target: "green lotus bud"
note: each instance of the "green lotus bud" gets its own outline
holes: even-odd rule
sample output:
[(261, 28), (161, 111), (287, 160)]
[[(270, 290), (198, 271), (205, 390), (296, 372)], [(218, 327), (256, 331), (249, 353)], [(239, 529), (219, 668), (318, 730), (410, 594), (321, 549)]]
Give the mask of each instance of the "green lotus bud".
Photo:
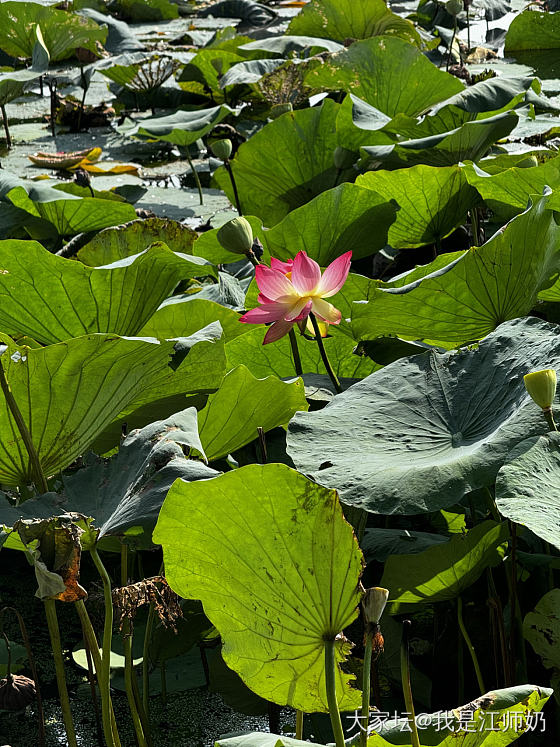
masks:
[(515, 164), (516, 168), (529, 168), (539, 166), (538, 161), (535, 155), (531, 155), (524, 159), (523, 159)]
[(247, 255), (251, 252), (253, 243), (253, 232), (250, 224), (244, 217), (238, 217), (224, 224), (218, 231), (217, 236), (218, 240), (222, 247), (231, 252), (237, 254)]
[(447, 11), (450, 15), (455, 16), (462, 12), (463, 8), (463, 4), (462, 0), (447, 0), (445, 7)]
[(337, 169), (341, 170), (349, 168), (353, 165), (356, 159), (354, 152), (343, 147), (339, 146), (335, 149), (333, 156), (334, 164)]
[(524, 375), (524, 383), (527, 391), (535, 403), (545, 411), (550, 410), (552, 406), (556, 391), (557, 383), (557, 378), (556, 371), (552, 369), (545, 369)]
[(287, 112), (293, 111), (293, 106), (290, 102), (286, 102), (273, 105), (270, 109), (268, 114), (270, 119), (275, 119), (279, 117)]
[(364, 597), (362, 601), (362, 605), (365, 622), (369, 624), (376, 625), (378, 624), (385, 608), (389, 595), (389, 590), (381, 587), (372, 587), (367, 589)]
[(213, 154), (222, 161), (226, 161), (230, 158), (232, 151), (232, 144), (231, 140), (227, 139), (221, 139), (217, 140), (210, 144), (210, 148)]

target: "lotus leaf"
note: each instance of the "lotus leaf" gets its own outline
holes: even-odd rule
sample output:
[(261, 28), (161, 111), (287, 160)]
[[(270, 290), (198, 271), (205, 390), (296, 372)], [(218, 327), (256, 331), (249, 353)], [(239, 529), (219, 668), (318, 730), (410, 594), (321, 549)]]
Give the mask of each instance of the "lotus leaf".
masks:
[(172, 296), (151, 316), (139, 333), (140, 336), (167, 339), (189, 335), (218, 320), (222, 328), (224, 340), (229, 341), (250, 331), (253, 327), (239, 323), (240, 313), (212, 301), (197, 298), (197, 293), (194, 298), (187, 298)]
[[(350, 525), (344, 520), (336, 492), (323, 489), (283, 464), (246, 466), (212, 480), (190, 484), (177, 481), (167, 495), (153, 538), (163, 546), (166, 574), (170, 586), (183, 597), (201, 599), (206, 614), (222, 635), (224, 660), (255, 693), (278, 704), (288, 704), (309, 712), (327, 710), (324, 674), (324, 639), (337, 636), (356, 616), (360, 595), (358, 587), (363, 559)], [(337, 670), (338, 705), (344, 710), (360, 707), (360, 692), (350, 687), (351, 677)], [(336, 643), (336, 660), (341, 663), (349, 649), (348, 640), (338, 637)]]
[(559, 644), (560, 640), (560, 589), (554, 588), (541, 598), (533, 611), (526, 615), (523, 622), (523, 630), (524, 636), (531, 645), (536, 653), (541, 657), (545, 667), (560, 670)]
[(288, 452), (298, 469), (324, 485), (337, 488), (344, 502), (375, 513), (392, 514), (413, 514), (448, 507), (459, 501), (465, 493), (492, 484), (509, 451), (523, 439), (543, 431), (542, 416), (525, 390), (522, 375), (533, 369), (558, 366), (560, 351), (556, 327), (533, 318), (505, 322), (475, 348), (442, 354), (430, 353), (396, 361), (351, 387), (318, 412), (297, 413), (290, 423), (287, 442)]
[(505, 52), (524, 50), (558, 49), (560, 45), (560, 12), (548, 12), (525, 10), (517, 15), (512, 21), (507, 32), (505, 42)]
[(130, 128), (122, 128), (125, 134), (142, 136), (150, 139), (163, 141), (186, 147), (192, 144), (209, 132), (233, 111), (227, 106), (223, 105), (209, 108), (190, 111), (181, 110), (169, 115), (144, 119), (136, 123)]

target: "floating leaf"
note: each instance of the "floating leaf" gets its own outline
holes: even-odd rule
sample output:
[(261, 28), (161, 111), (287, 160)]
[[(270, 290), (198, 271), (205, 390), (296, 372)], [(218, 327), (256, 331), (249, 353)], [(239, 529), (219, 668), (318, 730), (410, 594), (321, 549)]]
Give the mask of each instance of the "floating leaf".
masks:
[(523, 620), (523, 630), (524, 636), (534, 649), (535, 653), (540, 656), (545, 667), (560, 670), (560, 589), (554, 588), (541, 598), (533, 611), (528, 613)]
[(249, 325), (239, 323), (240, 314), (215, 302), (196, 298), (197, 293), (194, 298), (188, 299), (172, 296), (151, 316), (139, 333), (142, 337), (155, 337), (159, 339), (169, 339), (192, 334), (217, 320), (222, 327), (224, 340), (228, 341), (248, 332), (252, 329)]
[[(222, 636), (224, 660), (256, 694), (279, 704), (288, 704), (309, 712), (327, 710), (324, 674), (324, 639), (337, 636), (356, 616), (360, 595), (358, 587), (362, 558), (350, 525), (344, 520), (336, 492), (324, 489), (282, 464), (246, 466), (212, 480), (188, 485), (177, 480), (167, 496), (153, 538), (163, 546), (167, 578), (172, 588), (183, 597), (201, 599), (205, 612)], [(338, 701), (342, 711), (359, 707), (360, 692), (349, 687), (352, 677), (337, 671)], [(336, 661), (343, 661), (349, 647), (346, 639), (336, 638)]]
[(477, 348), (443, 354), (429, 353), (397, 361), (366, 378), (338, 396), (321, 411), (296, 414), (290, 423), (287, 442), (288, 452), (298, 469), (324, 485), (337, 488), (344, 502), (381, 514), (412, 514), (440, 509), (457, 503), (467, 492), (492, 484), (509, 451), (524, 438), (543, 431), (542, 416), (525, 390), (522, 377), (529, 370), (560, 366), (560, 346), (556, 327), (530, 317), (505, 323), (481, 342)]
[(545, 12), (534, 10), (526, 10), (516, 15), (512, 21), (507, 32), (505, 42), (505, 52), (524, 50), (558, 49), (560, 45), (560, 12)]
[(181, 110), (169, 115), (144, 119), (136, 123), (131, 127), (122, 126), (123, 133), (129, 136), (137, 135), (154, 140), (159, 140), (181, 146), (186, 147), (192, 144), (209, 132), (227, 116), (233, 111), (227, 106), (223, 105), (209, 108), (190, 111)]

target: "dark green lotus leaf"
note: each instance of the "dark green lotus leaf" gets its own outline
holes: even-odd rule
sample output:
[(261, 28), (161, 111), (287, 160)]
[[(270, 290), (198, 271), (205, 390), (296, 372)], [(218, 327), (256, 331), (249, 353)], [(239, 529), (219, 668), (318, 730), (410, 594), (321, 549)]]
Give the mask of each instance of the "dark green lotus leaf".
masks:
[(389, 10), (384, 0), (312, 0), (289, 24), (288, 34), (321, 37), (343, 42), (347, 39), (367, 39), (374, 36), (387, 35), (394, 35), (421, 47), (421, 38), (411, 22), (397, 15)]
[[(81, 7), (77, 13), (91, 19), (100, 24), (106, 24), (108, 28), (108, 32), (106, 40), (104, 43), (104, 48), (112, 54), (121, 54), (127, 52), (134, 52), (146, 49), (145, 47), (137, 37), (127, 23), (89, 7)], [(74, 2), (74, 9), (79, 4)], [(86, 5), (89, 0), (85, 0)]]
[(179, 14), (178, 5), (168, 0), (116, 0), (112, 6), (111, 11), (117, 10), (120, 17), (132, 21), (143, 22), (168, 20), (177, 18)]
[[(344, 519), (336, 492), (326, 490), (283, 464), (245, 466), (217, 478), (192, 484), (176, 481), (166, 498), (153, 537), (163, 548), (167, 579), (171, 587), (185, 599), (201, 599), (206, 614), (222, 635), (224, 660), (256, 694), (278, 704), (289, 704), (306, 712), (327, 711), (324, 677), (324, 639), (336, 636), (356, 618), (360, 594), (358, 587), (363, 560), (351, 527)], [(338, 703), (342, 710), (359, 708), (360, 692), (350, 687), (352, 677), (337, 670)], [(336, 659), (342, 663), (349, 649), (348, 640), (336, 638)]]
[(150, 218), (141, 220), (134, 220), (122, 225), (105, 229), (101, 231), (78, 252), (78, 259), (84, 264), (92, 267), (106, 265), (142, 252), (154, 243), (161, 242), (165, 243), (171, 250), (185, 254), (192, 254), (193, 243), (197, 237), (196, 232), (176, 221), (165, 218)]
[[(42, 348), (33, 349), (17, 345), (5, 335), (1, 336), (4, 347), (2, 362), (8, 382), (31, 435), (44, 472), (48, 476), (64, 469), (89, 448), (93, 441), (115, 417), (135, 399), (145, 394), (155, 380), (162, 378), (169, 367), (176, 343), (137, 338), (120, 338), (114, 335), (97, 334), (72, 339)], [(26, 485), (34, 480), (21, 435), (3, 397), (0, 401), (0, 430), (3, 435), (0, 451), (0, 481), (7, 485)]]
[[(292, 210), (305, 204), (322, 192), (334, 186), (338, 175), (332, 158), (337, 145), (344, 145), (337, 132), (337, 117), (341, 108), (331, 100), (325, 100), (321, 106), (288, 112), (266, 125), (241, 146), (231, 164), (238, 188), (241, 205), (244, 213), (259, 216), (267, 226), (272, 226), (283, 218)], [(222, 166), (214, 175), (218, 185), (233, 203), (234, 197), (228, 174)], [(355, 173), (349, 168), (343, 172), (341, 181)]]
[(236, 52), (217, 47), (202, 49), (185, 65), (177, 80), (180, 87), (187, 92), (213, 98), (212, 101), (222, 101), (224, 97), (220, 83), (221, 78), (232, 66), (244, 61), (243, 57)]
[(249, 689), (235, 672), (227, 666), (223, 659), (220, 647), (206, 650), (206, 657), (208, 662), (209, 688), (210, 692), (217, 692), (226, 704), (237, 712), (252, 716), (262, 716), (268, 714), (269, 704)]
[(346, 91), (362, 99), (388, 116), (393, 117), (400, 113), (415, 116), (427, 110), (433, 105), (458, 93), (464, 89), (463, 84), (456, 78), (436, 67), (416, 48), (400, 39), (388, 37), (379, 37), (353, 44), (346, 50), (322, 62), (318, 62), (308, 72), (305, 79), (307, 84), (317, 89)]
[[(289, 339), (287, 336), (273, 344), (262, 345), (266, 328), (260, 325), (226, 344), (226, 353), (229, 366), (246, 365), (253, 375), (262, 378), (268, 376), (272, 373), (281, 378), (296, 377)], [(337, 376), (344, 378), (363, 378), (380, 367), (365, 355), (355, 355), (353, 352), (357, 344), (355, 340), (337, 330), (330, 328), (328, 338), (324, 339), (324, 344), (332, 366)], [(312, 339), (308, 340), (298, 335), (298, 345), (304, 373), (324, 374), (325, 370), (316, 341)]]
[(339, 490), (343, 502), (377, 513), (413, 514), (448, 507), (459, 501), (465, 493), (492, 484), (509, 451), (523, 439), (543, 431), (542, 415), (527, 394), (522, 376), (530, 370), (559, 366), (560, 346), (557, 327), (532, 318), (506, 322), (481, 342), (477, 348), (443, 354), (431, 353), (397, 361), (357, 383), (320, 411), (296, 414), (290, 423), (287, 442), (288, 452), (298, 469), (325, 485)]
[(545, 667), (560, 670), (560, 589), (556, 588), (550, 591), (541, 598), (533, 611), (528, 613), (523, 620), (523, 631), (525, 639), (530, 643), (536, 654), (540, 656)]
[(517, 15), (510, 24), (505, 41), (505, 52), (521, 50), (533, 50), (556, 49), (560, 48), (560, 12), (548, 12), (525, 10)]
[[(196, 276), (215, 275), (215, 268), (200, 258), (174, 253), (163, 244), (154, 245), (140, 254), (102, 268), (89, 268), (78, 262), (53, 255), (36, 242), (9, 240), (0, 243), (0, 328), (9, 335), (27, 335), (45, 345), (97, 332), (104, 332), (127, 336), (135, 336), (161, 304), (173, 291), (180, 281)], [(179, 331), (176, 337), (185, 335)]]
[(228, 106), (224, 105), (191, 111), (179, 110), (172, 114), (144, 119), (139, 121), (132, 126), (122, 126), (123, 133), (130, 136), (137, 135), (153, 140), (159, 140), (185, 147), (190, 145), (200, 138), (204, 136), (233, 111)]
[(475, 205), (478, 199), (475, 191), (469, 184), (463, 171), (458, 166), (438, 167), (419, 165), (410, 168), (391, 171), (372, 171), (358, 177), (355, 185), (370, 189), (379, 194), (387, 200), (393, 199), (399, 206), (395, 221), (389, 228), (388, 243), (395, 248), (411, 248), (433, 243), (446, 237), (465, 221), (467, 211)]
[(350, 101), (352, 108), (352, 121), (358, 128), (373, 131), (377, 131), (382, 129), (392, 121), (390, 117), (386, 115), (382, 112), (353, 94), (348, 94), (343, 103), (344, 105), (348, 106)]
[(375, 561), (383, 563), (391, 556), (401, 554), (405, 556), (420, 553), (434, 546), (447, 542), (450, 538), (439, 534), (417, 531), (410, 531), (406, 529), (395, 529), (367, 528), (364, 533), (360, 545), (367, 562)]
[(493, 117), (467, 122), (454, 130), (424, 138), (399, 142), (393, 145), (376, 145), (363, 147), (364, 162), (371, 168), (398, 169), (423, 164), (434, 166), (448, 166), (466, 160), (476, 161), (486, 155), (491, 145), (510, 134), (520, 120), (514, 111), (507, 111)]
[(526, 208), (530, 195), (542, 194), (546, 185), (554, 186), (560, 183), (560, 157), (556, 157), (536, 166), (525, 168), (512, 167), (498, 173), (490, 174), (485, 171), (485, 163), (469, 165), (465, 167), (465, 174), (470, 184), (476, 188), (488, 208), (492, 210), (498, 221), (508, 220)]
[(64, 236), (69, 236), (82, 232), (93, 231), (122, 223), (136, 218), (136, 213), (133, 206), (124, 202), (94, 198), (83, 198), (64, 192), (49, 185), (19, 178), (3, 170), (0, 176), (0, 205), (9, 204), (21, 210), (21, 225), (33, 227), (37, 222), (49, 223), (51, 232)]
[(275, 70), (287, 60), (284, 59), (257, 59), (239, 62), (231, 67), (221, 78), (219, 82), (219, 87), (223, 89), (229, 86), (255, 83), (266, 74)]
[[(18, 507), (2, 505), (0, 509), (0, 523), (11, 527), (20, 518), (41, 518), (45, 516), (62, 515), (75, 512), (94, 519), (93, 524), (99, 531), (98, 538), (110, 535), (122, 536), (133, 529), (135, 543), (140, 541), (140, 528), (144, 536), (142, 542), (144, 546), (150, 546), (150, 537), (164, 499), (172, 483), (179, 478), (185, 481), (208, 479), (220, 474), (195, 458), (188, 458), (185, 454), (204, 455), (197, 428), (197, 412), (193, 407), (178, 413), (163, 421), (157, 421), (140, 430), (134, 431), (121, 443), (118, 453), (107, 461), (91, 455), (87, 456), (85, 466), (73, 474), (62, 476), (62, 491), (57, 494), (49, 493), (44, 496), (26, 501)], [(11, 547), (9, 538), (6, 546)]]
[[(395, 334), (406, 339), (436, 341), (446, 347), (481, 339), (504, 321), (526, 315), (535, 304), (539, 291), (550, 286), (560, 270), (560, 229), (555, 220), (555, 212), (549, 208), (549, 197), (542, 197), (532, 206), (511, 221), (481, 247), (473, 247), (441, 270), (437, 264), (432, 272), (417, 280), (412, 275), (402, 277), (406, 284), (399, 287), (380, 287), (374, 290), (367, 303), (355, 303), (352, 315), (352, 332), (357, 339), (373, 339), (380, 335)], [(429, 272), (432, 265), (426, 265), (423, 272)]]
[(279, 223), (264, 234), (266, 245), (271, 256), (282, 259), (293, 258), (302, 248), (322, 266), (326, 266), (343, 253), (350, 250), (354, 260), (368, 256), (383, 248), (388, 242), (388, 230), (395, 220), (398, 208), (395, 203), (371, 190), (352, 184), (344, 183), (319, 195), (305, 205), (292, 211)]
[(38, 78), (47, 71), (50, 59), (49, 53), (45, 45), (39, 30), (36, 34), (36, 40), (33, 47), (32, 64), (30, 68), (19, 70), (13, 70), (4, 68), (4, 72), (0, 72), (0, 104), (4, 106), (11, 101), (22, 95), (27, 85), (32, 81)]
[(496, 112), (506, 107), (510, 108), (524, 101), (529, 92), (534, 95), (540, 93), (541, 88), (538, 79), (530, 76), (500, 76), (480, 81), (436, 105), (430, 113), (430, 118), (441, 112), (443, 108), (454, 106), (470, 114)]
[(10, 56), (27, 58), (31, 57), (36, 39), (36, 27), (39, 26), (52, 62), (70, 57), (78, 47), (84, 48), (96, 53), (98, 42), (103, 44), (107, 36), (107, 27), (100, 26), (92, 20), (71, 12), (56, 9), (33, 2), (2, 2), (0, 6), (0, 48)]
[(147, 56), (143, 53), (124, 53), (95, 66), (97, 70), (116, 84), (137, 93), (152, 93), (174, 74), (179, 64), (171, 56), (155, 54)]
[(504, 516), (521, 525), (526, 526), (538, 536), (560, 550), (560, 434), (552, 432), (544, 436), (527, 439), (516, 446), (508, 456), (506, 463), (500, 470), (496, 483), (496, 500), (499, 510)]
[(456, 535), (444, 543), (435, 545), (417, 554), (403, 555), (390, 555), (387, 559), (380, 585), (390, 590), (391, 613), (395, 614), (410, 609), (409, 605), (433, 603), (453, 599), (459, 595), (479, 578), (486, 568), (499, 564), (503, 559), (510, 534), (507, 522), (497, 523), (493, 521), (485, 521), (464, 534)]
[(295, 54), (304, 57), (308, 57), (325, 50), (329, 52), (338, 52), (344, 49), (343, 45), (328, 39), (301, 35), (291, 35), (285, 34), (281, 36), (273, 36), (249, 42), (242, 45), (238, 48), (241, 52), (249, 52), (262, 51), (274, 54), (284, 58), (290, 57)]
[(217, 392), (211, 395), (205, 408), (199, 413), (198, 420), (201, 441), (207, 458), (211, 461), (224, 457), (254, 440), (258, 435), (257, 428), (261, 427), (265, 433), (274, 428), (287, 424), (296, 411), (306, 411), (308, 407), (305, 397), (303, 381), (299, 379), (291, 383), (284, 382), (274, 376), (261, 379), (256, 379), (245, 365), (239, 365), (227, 374)]
[(224, 341), (229, 341), (251, 330), (253, 326), (239, 323), (240, 313), (212, 301), (197, 298), (195, 293), (195, 297), (187, 300), (173, 296), (163, 303), (151, 317), (140, 331), (139, 335), (145, 337), (154, 337), (160, 339), (169, 339), (189, 335), (218, 320), (223, 330)]

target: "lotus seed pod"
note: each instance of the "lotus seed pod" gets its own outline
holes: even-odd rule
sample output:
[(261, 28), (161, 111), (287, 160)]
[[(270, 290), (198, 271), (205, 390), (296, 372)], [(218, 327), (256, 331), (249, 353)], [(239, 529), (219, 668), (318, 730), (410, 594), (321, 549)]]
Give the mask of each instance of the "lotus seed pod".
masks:
[(378, 625), (386, 605), (389, 595), (389, 590), (381, 587), (372, 587), (367, 589), (364, 597), (362, 601), (362, 605), (365, 622), (369, 624)]
[(462, 0), (447, 0), (445, 7), (447, 11), (450, 15), (455, 16), (462, 12), (463, 8), (463, 4)]
[(554, 400), (557, 384), (557, 378), (556, 371), (552, 369), (545, 369), (524, 375), (524, 383), (527, 391), (535, 403), (544, 410), (550, 410)]
[(247, 255), (251, 252), (253, 244), (253, 232), (250, 224), (244, 217), (238, 217), (224, 224), (218, 231), (217, 236), (218, 240), (222, 247), (231, 252), (237, 254)]
[(35, 682), (31, 679), (22, 675), (10, 675), (0, 680), (0, 709), (8, 711), (17, 712), (23, 710), (28, 705), (34, 701), (36, 697), (36, 689)]
[(342, 170), (351, 167), (354, 163), (356, 161), (354, 152), (340, 146), (335, 149), (333, 156), (334, 164), (337, 169)]
[(232, 151), (232, 144), (231, 140), (227, 139), (221, 139), (215, 141), (211, 143), (210, 148), (213, 154), (222, 161), (226, 161), (230, 158)]

